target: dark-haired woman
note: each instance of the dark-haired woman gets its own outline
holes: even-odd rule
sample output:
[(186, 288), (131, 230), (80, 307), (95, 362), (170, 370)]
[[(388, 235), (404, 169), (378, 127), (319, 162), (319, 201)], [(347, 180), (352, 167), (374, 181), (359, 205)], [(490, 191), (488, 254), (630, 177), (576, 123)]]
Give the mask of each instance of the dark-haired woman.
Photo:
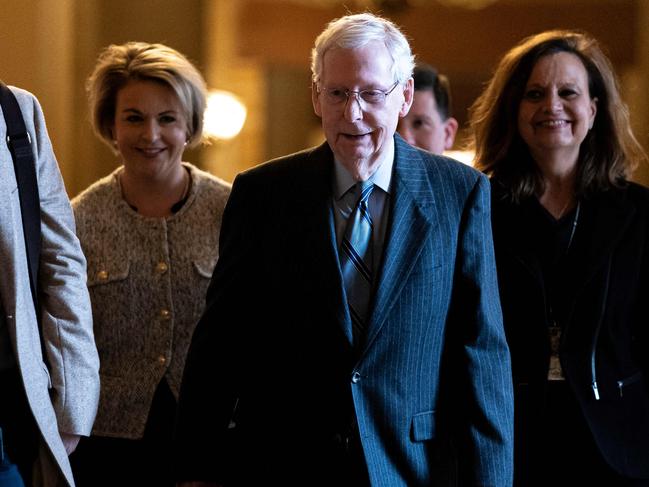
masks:
[(488, 86), (472, 108), (471, 121), (474, 133), (477, 167), (491, 176), (493, 200), (493, 229), (505, 326), (511, 351), (515, 391), (515, 485), (595, 485), (608, 486), (649, 485), (649, 248), (649, 190), (628, 181), (633, 168), (646, 157), (631, 131), (627, 109), (621, 100), (612, 67), (595, 40), (582, 32), (550, 31), (526, 38), (504, 56)]

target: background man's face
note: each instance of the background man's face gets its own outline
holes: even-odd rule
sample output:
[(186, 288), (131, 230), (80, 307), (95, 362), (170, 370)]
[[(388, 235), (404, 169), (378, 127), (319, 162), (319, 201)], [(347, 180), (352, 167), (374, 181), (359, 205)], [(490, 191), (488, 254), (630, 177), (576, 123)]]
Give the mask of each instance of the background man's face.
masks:
[(410, 144), (436, 154), (441, 154), (452, 147), (457, 129), (457, 122), (452, 118), (443, 121), (438, 110), (432, 90), (420, 90), (414, 92), (414, 101), (408, 114), (399, 122), (398, 129), (401, 136)]

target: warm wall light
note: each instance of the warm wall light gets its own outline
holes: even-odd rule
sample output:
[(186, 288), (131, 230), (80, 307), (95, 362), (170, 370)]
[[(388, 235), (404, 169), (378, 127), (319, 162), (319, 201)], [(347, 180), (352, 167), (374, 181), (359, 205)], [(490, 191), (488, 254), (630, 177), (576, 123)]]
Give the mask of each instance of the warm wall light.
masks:
[(450, 157), (459, 161), (467, 165), (472, 166), (475, 154), (474, 151), (458, 150), (456, 151), (445, 151), (443, 155)]
[(237, 136), (242, 128), (246, 118), (247, 110), (244, 104), (233, 94), (229, 92), (221, 90), (210, 90), (207, 101), (207, 107), (204, 116), (204, 136), (217, 139), (231, 139)]

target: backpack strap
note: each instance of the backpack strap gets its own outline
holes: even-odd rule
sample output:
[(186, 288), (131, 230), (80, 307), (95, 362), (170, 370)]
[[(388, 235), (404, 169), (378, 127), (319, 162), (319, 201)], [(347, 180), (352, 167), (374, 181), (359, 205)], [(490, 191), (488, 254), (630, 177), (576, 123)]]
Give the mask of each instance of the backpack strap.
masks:
[(31, 144), (31, 138), (26, 128), (22, 114), (15, 96), (4, 83), (0, 80), (0, 103), (7, 127), (7, 144), (13, 160), (18, 188), (29, 273), (30, 285), (37, 317), (40, 323), (40, 310), (38, 302), (38, 284), (39, 262), (41, 246), (41, 226), (40, 203), (34, 157)]

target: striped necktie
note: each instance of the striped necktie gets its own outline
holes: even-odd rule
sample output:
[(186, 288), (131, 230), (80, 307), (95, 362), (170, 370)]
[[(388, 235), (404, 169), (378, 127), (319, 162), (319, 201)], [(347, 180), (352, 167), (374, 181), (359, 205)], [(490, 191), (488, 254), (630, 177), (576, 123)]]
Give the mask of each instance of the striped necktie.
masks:
[(340, 261), (352, 324), (352, 334), (354, 343), (358, 344), (364, 334), (369, 316), (369, 306), (372, 289), (373, 276), (372, 221), (368, 207), (368, 201), (374, 186), (370, 181), (364, 181), (356, 184), (354, 188), (355, 194), (360, 194), (358, 201), (348, 220), (346, 230), (341, 244)]

